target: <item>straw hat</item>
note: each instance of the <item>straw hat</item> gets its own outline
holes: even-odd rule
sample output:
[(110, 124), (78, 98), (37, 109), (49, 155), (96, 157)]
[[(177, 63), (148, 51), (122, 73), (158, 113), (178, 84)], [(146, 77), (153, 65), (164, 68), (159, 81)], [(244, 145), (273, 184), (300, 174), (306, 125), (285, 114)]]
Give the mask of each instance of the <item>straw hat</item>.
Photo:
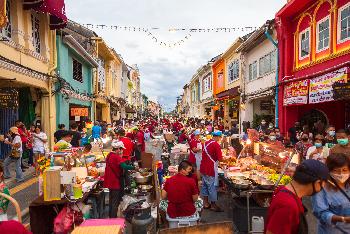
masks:
[(16, 127), (11, 127), (10, 130), (10, 132), (15, 134), (18, 135), (19, 135), (18, 128)]

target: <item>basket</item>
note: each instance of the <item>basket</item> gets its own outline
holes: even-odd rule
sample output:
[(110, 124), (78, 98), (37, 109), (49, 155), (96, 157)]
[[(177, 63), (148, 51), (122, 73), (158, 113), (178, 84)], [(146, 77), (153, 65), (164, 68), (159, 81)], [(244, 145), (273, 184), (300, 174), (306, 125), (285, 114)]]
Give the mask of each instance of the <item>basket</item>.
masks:
[(200, 218), (198, 213), (197, 212), (194, 216), (179, 218), (174, 218), (174, 219), (169, 217), (167, 213), (166, 216), (166, 218), (169, 223), (169, 228), (176, 228), (183, 227), (194, 226), (198, 224), (198, 221)]
[(11, 202), (15, 208), (18, 220), (18, 222), (22, 223), (22, 216), (19, 204), (18, 203), (14, 198), (6, 194), (2, 193), (0, 193), (0, 197), (3, 197)]

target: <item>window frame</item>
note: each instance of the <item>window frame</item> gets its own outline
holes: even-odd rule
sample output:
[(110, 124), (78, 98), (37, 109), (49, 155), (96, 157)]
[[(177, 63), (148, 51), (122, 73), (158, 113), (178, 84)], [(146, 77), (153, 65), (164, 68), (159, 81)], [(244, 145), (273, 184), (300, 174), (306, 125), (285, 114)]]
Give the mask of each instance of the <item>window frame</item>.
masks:
[[(248, 77), (248, 81), (253, 81), (257, 79), (258, 77), (258, 63), (256, 59), (254, 62), (253, 60), (253, 62), (249, 64), (249, 68), (248, 73), (249, 71)], [(256, 75), (254, 78), (253, 75), (253, 66), (255, 66)]]
[[(346, 42), (350, 40), (350, 36), (344, 39), (341, 39), (341, 15), (342, 11), (346, 10), (345, 9), (350, 7), (350, 2), (346, 4), (338, 9), (338, 14), (337, 31), (337, 43), (340, 44)], [(349, 25), (349, 30), (350, 28), (350, 23)], [(349, 16), (350, 18), (350, 13)]]
[[(202, 88), (203, 92), (204, 93), (211, 91), (211, 75), (209, 74), (207, 74), (203, 79), (202, 81), (203, 89)], [(206, 83), (207, 81), (207, 85), (206, 87)]]
[[(228, 84), (230, 84), (238, 80), (239, 80), (239, 76), (240, 66), (239, 59), (234, 59), (228, 66)], [(230, 79), (231, 77), (231, 70), (232, 72), (232, 78), (234, 79)], [(235, 72), (236, 70), (237, 72), (237, 73), (236, 75)], [(238, 66), (238, 70), (237, 68), (236, 66)], [(236, 77), (235, 79), (235, 74), (236, 76)]]
[[(316, 53), (320, 53), (321, 52), (329, 49), (330, 48), (331, 38), (331, 24), (330, 15), (329, 15), (319, 20), (316, 24)], [(319, 49), (319, 45), (320, 41), (319, 42), (320, 36), (319, 25), (323, 23), (328, 20), (328, 46), (321, 49)], [(323, 41), (324, 43), (324, 39), (323, 37)]]
[[(298, 42), (299, 46), (299, 60), (303, 60), (310, 57), (311, 53), (311, 27), (309, 27), (305, 29), (299, 33), (299, 38)], [(301, 55), (302, 49), (302, 35), (306, 33), (307, 31), (309, 34), (309, 44), (308, 42), (309, 46), (309, 53), (307, 55), (303, 56)]]
[[(30, 15), (31, 19), (32, 33), (32, 44), (36, 53), (41, 54), (42, 50), (41, 45), (42, 47), (41, 35), (41, 31), (40, 33), (41, 28), (40, 21), (41, 23), (40, 16), (37, 12), (32, 11)], [(38, 23), (38, 30), (34, 31), (35, 27), (35, 24), (33, 23)], [(35, 38), (36, 33), (37, 32), (38, 37), (38, 41), (39, 43), (37, 45), (36, 36)]]
[[(72, 76), (73, 80), (78, 82), (82, 84), (84, 83), (83, 70), (83, 65), (78, 59), (72, 58)], [(80, 65), (81, 75), (81, 80), (78, 80), (74, 78), (75, 69), (73, 68), (75, 68), (74, 64), (77, 63)]]
[[(276, 65), (277, 63), (275, 59), (274, 61), (272, 60), (273, 56), (272, 55), (278, 52), (277, 51), (275, 48), (273, 51), (271, 51), (265, 55), (259, 58), (259, 72), (258, 77), (263, 77), (271, 73), (276, 71)], [(268, 61), (269, 66), (267, 70), (262, 73), (261, 65), (262, 63), (260, 62), (264, 60), (265, 62)], [(276, 58), (276, 54), (274, 57)]]

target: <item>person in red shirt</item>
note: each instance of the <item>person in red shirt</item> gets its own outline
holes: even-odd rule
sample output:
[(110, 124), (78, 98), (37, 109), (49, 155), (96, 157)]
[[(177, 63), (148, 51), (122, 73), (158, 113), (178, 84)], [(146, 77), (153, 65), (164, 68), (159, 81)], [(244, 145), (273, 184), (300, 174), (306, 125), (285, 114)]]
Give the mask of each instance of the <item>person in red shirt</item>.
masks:
[(1, 234), (32, 234), (32, 232), (28, 231), (20, 222), (13, 220), (9, 220), (11, 221), (2, 221), (0, 222), (0, 226)]
[[(18, 129), (18, 132), (21, 138), (22, 144), (22, 146), (23, 154), (28, 151), (27, 144), (29, 139), (28, 136), (28, 131), (27, 131), (25, 126), (23, 122), (19, 120), (18, 119), (15, 123), (15, 125)], [(21, 167), (23, 172), (27, 169), (30, 167), (24, 165), (23, 162), (23, 157), (21, 157)]]
[(116, 131), (117, 137), (117, 139), (123, 143), (125, 147), (125, 149), (123, 151), (123, 159), (127, 161), (130, 161), (133, 154), (134, 148), (134, 144), (130, 138), (126, 137), (125, 136), (125, 130), (123, 129), (119, 129)]
[(297, 167), (292, 180), (289, 185), (278, 187), (274, 192), (270, 206), (268, 210), (264, 233), (269, 234), (281, 234), (308, 233), (308, 227), (305, 216), (305, 210), (302, 203), (302, 197), (311, 196), (321, 191), (329, 175), (329, 171), (325, 164), (316, 160), (310, 159), (305, 161)]
[(218, 162), (222, 160), (222, 153), (221, 148), (219, 143), (222, 137), (222, 131), (213, 131), (213, 139), (209, 140), (204, 143), (202, 154), (202, 160), (200, 166), (200, 171), (202, 178), (202, 184), (201, 195), (203, 196), (204, 204), (204, 209), (210, 209), (217, 212), (223, 211), (218, 207), (216, 203), (218, 199), (217, 195), (218, 179)]
[(134, 170), (134, 167), (125, 163), (122, 158), (123, 152), (125, 148), (124, 144), (120, 141), (115, 141), (111, 143), (112, 150), (107, 156), (106, 161), (106, 165), (104, 179), (104, 187), (109, 189), (109, 218), (117, 218), (117, 212), (122, 196), (122, 191), (121, 182), (123, 173), (122, 169), (127, 170)]
[(198, 129), (193, 132), (193, 134), (194, 136), (190, 142), (190, 152), (188, 161), (191, 162), (195, 169), (195, 172), (197, 172), (197, 176), (199, 177), (199, 173), (200, 165), (202, 157), (202, 145), (200, 139), (200, 132)]
[(168, 199), (168, 204), (167, 213), (170, 218), (175, 218), (182, 217), (191, 216), (195, 214), (196, 210), (194, 203), (198, 200), (199, 192), (194, 179), (187, 177), (192, 171), (192, 166), (190, 162), (186, 161), (182, 161), (179, 165), (178, 170), (178, 174), (166, 180), (164, 187), (162, 191), (162, 199)]
[(136, 160), (139, 161), (141, 160), (141, 155), (144, 151), (145, 153), (145, 145), (144, 134), (141, 126), (141, 129), (137, 129), (137, 132), (135, 136), (136, 146), (135, 152)]

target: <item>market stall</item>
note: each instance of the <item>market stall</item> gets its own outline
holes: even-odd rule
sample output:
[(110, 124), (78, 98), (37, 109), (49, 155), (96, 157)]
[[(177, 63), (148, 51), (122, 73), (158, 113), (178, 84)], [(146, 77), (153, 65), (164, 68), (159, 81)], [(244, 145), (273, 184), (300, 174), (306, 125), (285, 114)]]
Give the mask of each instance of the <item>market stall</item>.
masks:
[(230, 201), (233, 212), (233, 220), (240, 232), (262, 232), (264, 225), (264, 219), (266, 215), (267, 209), (271, 201), (272, 194), (275, 187), (280, 184), (288, 184), (298, 162), (298, 155), (291, 149), (283, 148), (285, 147), (259, 142), (254, 143), (246, 144), (240, 155), (236, 158), (232, 156), (229, 150), (223, 149), (224, 160), (221, 164), (221, 168), (219, 172), (231, 197)]

